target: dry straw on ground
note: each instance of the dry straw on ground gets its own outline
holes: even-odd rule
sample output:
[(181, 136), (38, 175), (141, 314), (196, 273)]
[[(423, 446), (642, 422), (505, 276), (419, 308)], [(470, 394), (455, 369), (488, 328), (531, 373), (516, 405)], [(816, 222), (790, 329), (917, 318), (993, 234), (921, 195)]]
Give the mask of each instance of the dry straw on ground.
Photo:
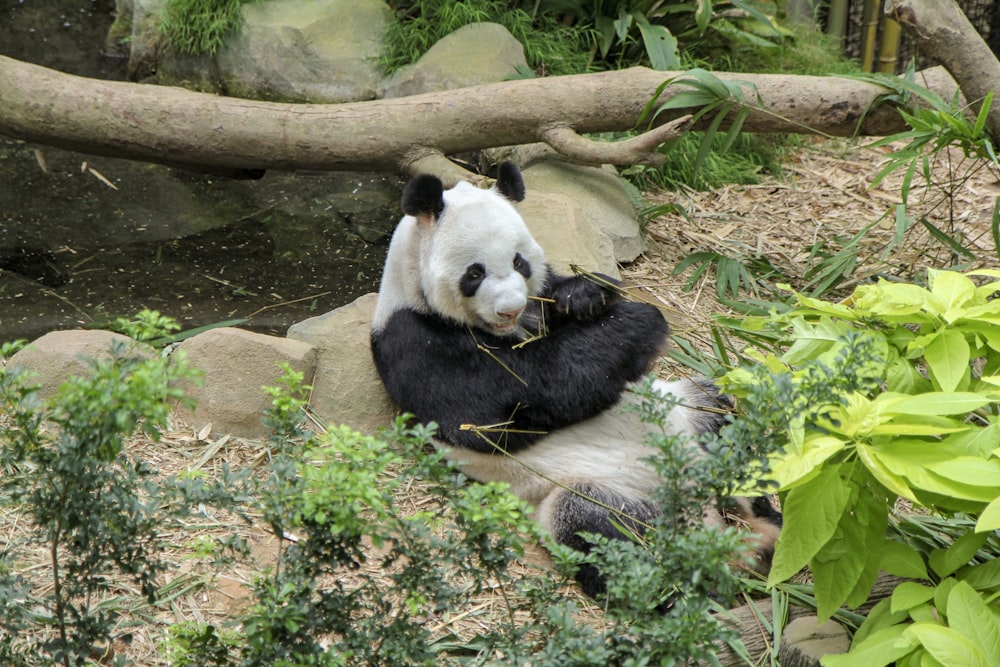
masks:
[[(707, 192), (647, 192), (651, 204), (674, 203), (685, 213), (664, 215), (649, 222), (650, 249), (644, 258), (624, 269), (625, 278), (647, 292), (645, 298), (665, 307), (677, 333), (688, 336), (704, 328), (715, 313), (727, 311), (716, 299), (711, 271), (686, 291), (687, 275), (673, 275), (673, 266), (693, 251), (713, 251), (732, 256), (768, 258), (793, 285), (801, 284), (814, 261), (808, 250), (822, 240), (836, 248), (868, 224), (887, 216), (859, 241), (859, 265), (838, 293), (845, 294), (853, 284), (882, 274), (908, 278), (926, 267), (948, 267), (955, 262), (950, 249), (931, 238), (920, 224), (912, 226), (902, 246), (886, 257), (884, 253), (894, 236), (892, 211), (899, 201), (900, 176), (891, 176), (873, 190), (869, 188), (885, 153), (836, 143), (821, 143), (798, 150), (789, 158), (782, 176), (765, 178), (759, 185), (726, 187)], [(164, 665), (163, 638), (168, 626), (184, 621), (224, 623), (247, 602), (247, 586), (256, 572), (273, 563), (278, 544), (261, 524), (250, 525), (233, 516), (210, 516), (167, 537), (173, 548), (163, 556), (175, 566), (164, 582), (167, 600), (156, 609), (147, 608), (125, 584), (117, 593), (136, 602), (126, 604), (120, 628), (131, 640), (118, 642), (111, 650), (142, 665)], [(129, 444), (129, 449), (166, 475), (193, 468), (216, 474), (225, 462), (234, 470), (250, 466), (262, 471), (269, 460), (265, 443), (204, 432), (194, 433), (179, 423), (158, 442), (136, 437)], [(977, 256), (971, 266), (997, 266), (997, 257), (989, 227), (993, 202), (1000, 192), (995, 175), (983, 168), (954, 192), (950, 205), (933, 189), (925, 196), (911, 195), (910, 215), (925, 215), (936, 226), (956, 237)], [(471, 607), (426, 619), (435, 634), (453, 633), (462, 641), (470, 640), (501, 615), (508, 615), (503, 594), (490, 584)], [(237, 530), (252, 544), (252, 558), (217, 574), (193, 557), (197, 541), (218, 539)], [(23, 528), (22, 519), (7, 509), (0, 516), (0, 548), (16, 542)], [(22, 563), (26, 575), (35, 578), (38, 593), (50, 586), (44, 553), (40, 551)], [(545, 554), (538, 550), (515, 569), (524, 576), (545, 576)], [(397, 500), (400, 506), (416, 513), (429, 499), (418, 487), (409, 487)], [(600, 624), (600, 609), (574, 589), (585, 621)], [(936, 181), (947, 182), (945, 159), (935, 166)], [(379, 576), (376, 559), (371, 559), (372, 576)], [(961, 155), (946, 156), (958, 164)]]

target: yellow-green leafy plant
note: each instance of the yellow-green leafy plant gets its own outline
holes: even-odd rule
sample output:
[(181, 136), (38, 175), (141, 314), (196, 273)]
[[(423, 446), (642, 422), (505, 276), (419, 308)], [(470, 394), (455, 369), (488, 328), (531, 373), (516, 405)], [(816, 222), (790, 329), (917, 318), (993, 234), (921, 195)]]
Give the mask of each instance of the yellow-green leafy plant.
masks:
[[(742, 400), (751, 422), (767, 420), (770, 434), (782, 442), (782, 451), (771, 456), (761, 475), (778, 485), (785, 521), (768, 584), (779, 584), (809, 565), (820, 619), (830, 618), (842, 605), (856, 607), (868, 599), (879, 571), (914, 579), (875, 608), (856, 634), (850, 655), (826, 658), (824, 665), (951, 664), (988, 665), (1000, 652), (1000, 457), (1000, 300), (993, 298), (1000, 289), (1000, 271), (951, 272), (930, 270), (926, 286), (885, 281), (861, 286), (844, 302), (830, 303), (795, 293), (791, 310), (743, 321), (743, 329), (775, 333), (789, 346), (782, 354), (760, 354), (761, 366), (730, 371), (724, 382)], [(950, 531), (946, 540), (919, 540), (893, 516), (893, 505), (900, 498), (922, 512), (943, 517)]]

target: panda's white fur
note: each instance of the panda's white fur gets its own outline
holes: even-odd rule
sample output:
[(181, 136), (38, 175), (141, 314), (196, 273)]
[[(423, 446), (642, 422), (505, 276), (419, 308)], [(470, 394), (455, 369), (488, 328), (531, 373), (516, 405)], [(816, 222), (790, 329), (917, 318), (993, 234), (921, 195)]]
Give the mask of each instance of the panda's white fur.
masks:
[[(514, 332), (517, 318), (508, 314), (519, 315), (526, 306), (528, 297), (541, 291), (545, 275), (539, 271), (527, 279), (507, 261), (511, 249), (533, 265), (544, 266), (544, 254), (510, 200), (494, 191), (479, 188), (467, 182), (461, 182), (443, 193), (444, 207), (442, 215), (435, 220), (411, 215), (404, 216), (394, 233), (387, 257), (373, 324), (374, 329), (382, 329), (390, 314), (406, 306), (423, 313), (438, 313), (455, 321), (465, 323), (504, 335)], [(470, 247), (475, 247), (487, 274), (474, 299), (464, 298), (455, 288), (453, 277), (465, 273)]]
[[(665, 341), (669, 327), (653, 306), (618, 300), (612, 292), (584, 278), (560, 276), (549, 270), (544, 255), (513, 205), (523, 197), (523, 182), (515, 165), (503, 163), (496, 188), (486, 191), (464, 182), (445, 192), (439, 180), (425, 175), (412, 180), (403, 194), (404, 214), (391, 240), (372, 326), (372, 350), (378, 371), (392, 399), (421, 421), (439, 423), (437, 445), (473, 480), (503, 482), (535, 508), (535, 517), (559, 541), (584, 550), (589, 546), (578, 533), (593, 532), (620, 538), (621, 515), (611, 517), (605, 507), (612, 506), (642, 523), (658, 513), (650, 498), (661, 481), (646, 460), (653, 452), (645, 437), (651, 427), (641, 422), (634, 411), (622, 411), (624, 404), (638, 400), (628, 389), (645, 375)], [(657, 382), (654, 389), (679, 401), (667, 420), (670, 435), (692, 435), (716, 429), (725, 421), (720, 412), (725, 403), (708, 383), (695, 381)], [(765, 503), (740, 500), (737, 507), (760, 535), (760, 550), (765, 559), (777, 536), (780, 517)], [(598, 594), (604, 582), (592, 568), (579, 576), (587, 593)], [(720, 513), (707, 511), (706, 522), (723, 524)]]

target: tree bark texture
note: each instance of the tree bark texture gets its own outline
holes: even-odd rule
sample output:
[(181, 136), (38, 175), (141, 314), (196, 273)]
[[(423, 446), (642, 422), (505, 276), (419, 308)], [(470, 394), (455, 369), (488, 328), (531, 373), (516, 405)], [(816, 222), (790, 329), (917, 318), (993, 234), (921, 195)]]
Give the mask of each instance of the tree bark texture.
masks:
[[(567, 135), (631, 130), (663, 81), (683, 73), (638, 69), (504, 82), (400, 98), (341, 104), (286, 104), (216, 96), (172, 87), (86, 79), (0, 56), (0, 133), (20, 139), (88, 153), (219, 172), (275, 169), (420, 171), (421, 165), (440, 164), (439, 156), (493, 147), (547, 141), (588, 153)], [(876, 85), (838, 77), (719, 73), (718, 78), (753, 82), (762, 100), (762, 108), (751, 112), (742, 129), (749, 132), (814, 133), (833, 136), (884, 135), (905, 129), (896, 110), (882, 106), (865, 115), (869, 104), (884, 91)], [(941, 70), (929, 72), (929, 84), (948, 96), (956, 84)], [(692, 109), (666, 111), (655, 120), (657, 127), (679, 119)], [(660, 95), (661, 104), (684, 86), (670, 85)], [(597, 151), (607, 161), (609, 150)], [(756, 99), (748, 89), (744, 99)]]
[[(910, 34), (921, 51), (943, 65), (961, 87), (965, 98), (977, 115), (986, 95), (1000, 88), (1000, 62), (954, 0), (892, 0), (885, 5), (886, 14), (893, 17)], [(995, 100), (987, 118), (987, 127), (992, 138), (1000, 138), (1000, 100)]]

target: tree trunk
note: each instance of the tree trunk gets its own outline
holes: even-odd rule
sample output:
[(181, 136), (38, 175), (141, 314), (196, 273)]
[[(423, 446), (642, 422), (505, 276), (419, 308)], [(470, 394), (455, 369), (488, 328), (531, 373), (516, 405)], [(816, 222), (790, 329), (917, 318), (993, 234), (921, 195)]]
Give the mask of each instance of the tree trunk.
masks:
[[(948, 70), (960, 86), (973, 111), (977, 114), (987, 94), (1000, 88), (1000, 62), (956, 3), (952, 0), (893, 0), (885, 5), (885, 13), (898, 21), (912, 37), (923, 53), (940, 63)], [(995, 100), (987, 119), (987, 127), (992, 138), (1000, 138), (1000, 101)]]
[[(504, 82), (400, 98), (341, 104), (286, 104), (217, 96), (170, 87), (86, 79), (0, 56), (0, 134), (92, 154), (147, 161), (207, 171), (234, 172), (272, 169), (436, 171), (447, 168), (442, 156), (493, 147), (545, 141), (574, 159), (626, 164), (655, 160), (650, 147), (681, 130), (677, 127), (656, 130), (659, 134), (637, 138), (628, 146), (589, 142), (576, 134), (631, 130), (663, 81), (683, 73), (636, 68), (620, 71)], [(833, 77), (720, 73), (718, 78), (755, 84), (762, 107), (751, 112), (742, 129), (751, 132), (813, 133), (830, 136), (881, 135), (905, 129), (895, 108), (881, 107), (864, 114), (883, 89), (857, 80)], [(947, 96), (955, 89), (946, 72), (929, 70), (927, 85)], [(677, 121), (691, 110), (669, 110), (655, 120), (657, 126)], [(684, 86), (672, 85), (662, 91), (661, 104)], [(744, 99), (755, 100), (750, 90)]]

